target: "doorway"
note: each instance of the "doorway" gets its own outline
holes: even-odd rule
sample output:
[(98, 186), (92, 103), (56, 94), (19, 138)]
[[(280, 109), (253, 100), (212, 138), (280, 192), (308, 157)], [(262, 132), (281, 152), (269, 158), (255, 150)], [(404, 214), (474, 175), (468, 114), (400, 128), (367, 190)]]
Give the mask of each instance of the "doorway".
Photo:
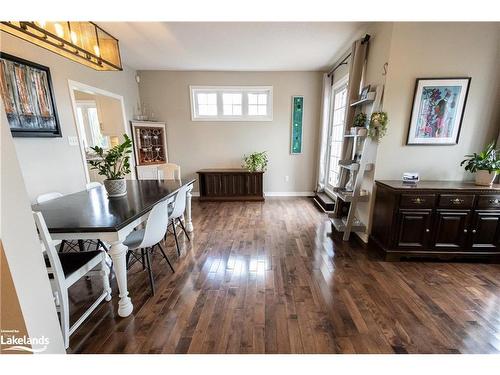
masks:
[[(91, 169), (89, 162), (97, 157), (92, 147), (98, 146), (108, 150), (124, 141), (123, 134), (130, 135), (126, 120), (123, 96), (108, 92), (104, 90), (73, 81), (69, 81), (69, 86), (81, 155), (86, 178), (86, 183), (95, 182), (101, 182), (106, 178), (98, 174), (96, 170)], [(133, 166), (133, 160), (131, 160), (131, 178), (135, 178), (135, 174)]]

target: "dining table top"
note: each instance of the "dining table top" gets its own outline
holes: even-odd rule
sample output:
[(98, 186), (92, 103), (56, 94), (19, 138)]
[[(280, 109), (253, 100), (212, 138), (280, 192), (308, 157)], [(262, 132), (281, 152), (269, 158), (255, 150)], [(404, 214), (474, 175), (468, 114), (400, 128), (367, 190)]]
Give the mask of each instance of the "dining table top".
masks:
[(103, 186), (70, 194), (45, 202), (33, 205), (32, 210), (42, 212), (48, 229), (51, 233), (116, 232), (147, 213), (159, 202), (174, 196), (181, 187), (193, 184), (196, 179), (188, 178), (173, 180), (127, 180), (127, 194), (121, 197), (109, 198)]

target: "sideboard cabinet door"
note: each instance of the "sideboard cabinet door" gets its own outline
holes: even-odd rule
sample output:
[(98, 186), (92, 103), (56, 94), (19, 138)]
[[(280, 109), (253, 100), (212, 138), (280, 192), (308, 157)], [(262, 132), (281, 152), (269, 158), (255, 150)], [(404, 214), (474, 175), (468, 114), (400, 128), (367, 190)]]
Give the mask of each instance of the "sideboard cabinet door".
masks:
[(396, 246), (400, 248), (419, 250), (424, 249), (428, 247), (431, 234), (432, 222), (432, 210), (412, 210), (400, 209), (398, 215), (398, 228), (396, 242)]
[(471, 214), (469, 210), (465, 211), (437, 210), (435, 216), (435, 220), (434, 229), (435, 233), (434, 240), (434, 247), (437, 250), (456, 250), (465, 247), (468, 236), (470, 218)]
[(480, 251), (497, 251), (500, 247), (500, 212), (496, 211), (476, 211), (473, 220), (471, 238), (471, 246), (473, 250)]

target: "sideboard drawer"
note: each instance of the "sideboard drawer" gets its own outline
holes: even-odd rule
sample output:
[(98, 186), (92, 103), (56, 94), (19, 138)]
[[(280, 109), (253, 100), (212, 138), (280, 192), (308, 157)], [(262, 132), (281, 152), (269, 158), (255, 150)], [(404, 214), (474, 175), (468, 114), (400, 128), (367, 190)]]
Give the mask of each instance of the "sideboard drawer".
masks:
[(435, 206), (436, 198), (436, 194), (402, 194), (401, 199), (400, 206), (403, 208), (432, 208)]
[(459, 195), (443, 194), (439, 196), (438, 206), (442, 208), (447, 208), (468, 209), (473, 207), (474, 199), (474, 195)]
[(481, 195), (478, 200), (477, 209), (500, 209), (500, 195)]

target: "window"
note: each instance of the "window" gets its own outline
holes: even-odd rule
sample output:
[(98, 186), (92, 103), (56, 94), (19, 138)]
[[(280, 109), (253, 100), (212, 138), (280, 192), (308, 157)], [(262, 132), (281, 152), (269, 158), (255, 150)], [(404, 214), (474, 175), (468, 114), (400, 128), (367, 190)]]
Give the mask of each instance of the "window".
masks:
[(223, 111), (223, 116), (242, 116), (242, 93), (222, 93)]
[(344, 139), (344, 127), (347, 99), (347, 80), (341, 80), (333, 89), (332, 111), (333, 115), (331, 120), (329, 132), (329, 142), (327, 151), (328, 155), (328, 162), (326, 190), (331, 191), (338, 186), (340, 172), (339, 161), (341, 156), (342, 146)]
[(101, 133), (101, 126), (99, 120), (97, 106), (94, 101), (76, 101), (78, 126), (80, 127), (80, 132), (85, 149), (89, 150), (90, 147), (97, 146), (107, 149), (110, 147), (109, 137), (105, 136)]
[(248, 96), (248, 111), (249, 115), (261, 115), (265, 116), (267, 113), (267, 95), (265, 94), (253, 93), (249, 93)]
[(272, 121), (272, 86), (190, 86), (192, 118), (193, 121)]
[(198, 93), (197, 95), (199, 114), (203, 116), (209, 116), (216, 115), (217, 113), (217, 98), (216, 94), (208, 93)]

